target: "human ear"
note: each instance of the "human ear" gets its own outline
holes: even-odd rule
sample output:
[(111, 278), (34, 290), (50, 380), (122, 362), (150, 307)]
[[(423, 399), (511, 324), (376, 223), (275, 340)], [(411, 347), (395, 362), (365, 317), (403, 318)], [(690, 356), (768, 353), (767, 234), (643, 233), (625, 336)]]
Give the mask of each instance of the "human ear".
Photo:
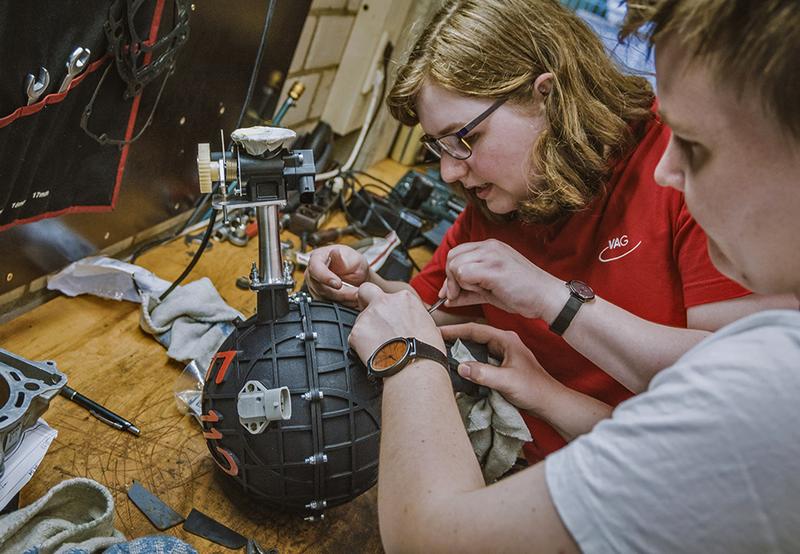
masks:
[(550, 92), (552, 88), (552, 83), (554, 76), (551, 72), (546, 72), (538, 76), (534, 82), (533, 88), (537, 93), (543, 97), (546, 97)]

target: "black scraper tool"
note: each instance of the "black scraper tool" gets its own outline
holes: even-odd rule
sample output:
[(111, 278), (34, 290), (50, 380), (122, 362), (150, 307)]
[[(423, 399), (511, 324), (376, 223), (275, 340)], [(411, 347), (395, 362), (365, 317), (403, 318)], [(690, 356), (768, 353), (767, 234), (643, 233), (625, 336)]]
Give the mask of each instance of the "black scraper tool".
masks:
[(247, 539), (243, 536), (199, 511), (193, 508), (183, 525), (183, 529), (190, 533), (194, 534), (231, 549), (238, 549), (244, 547), (247, 543)]
[(156, 528), (163, 531), (180, 523), (185, 519), (181, 515), (176, 512), (138, 482), (134, 481), (127, 493), (130, 500), (137, 506)]

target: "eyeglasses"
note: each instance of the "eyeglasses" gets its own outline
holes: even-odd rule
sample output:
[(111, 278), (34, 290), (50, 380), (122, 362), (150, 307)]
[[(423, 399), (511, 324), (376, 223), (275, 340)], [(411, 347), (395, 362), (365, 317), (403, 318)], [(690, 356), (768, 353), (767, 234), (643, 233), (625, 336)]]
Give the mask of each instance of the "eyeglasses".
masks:
[(467, 160), (472, 154), (472, 149), (470, 145), (464, 137), (503, 104), (508, 100), (508, 96), (495, 101), (491, 106), (455, 133), (448, 134), (438, 137), (433, 137), (425, 134), (420, 140), (431, 152), (439, 158), (441, 158), (443, 152), (458, 160)]

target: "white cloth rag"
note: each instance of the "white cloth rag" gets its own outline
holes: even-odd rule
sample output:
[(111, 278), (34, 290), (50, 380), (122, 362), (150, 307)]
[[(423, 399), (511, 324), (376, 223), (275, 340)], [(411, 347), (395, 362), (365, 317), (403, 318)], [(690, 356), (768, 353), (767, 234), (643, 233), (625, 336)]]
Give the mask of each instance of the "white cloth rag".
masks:
[(163, 301), (159, 301), (158, 296), (142, 293), (142, 310), (140, 316), (140, 325), (143, 330), (155, 336), (159, 342), (167, 348), (167, 353), (171, 358), (185, 362), (195, 360), (199, 368), (208, 368), (212, 358), (227, 337), (234, 329), (234, 322), (237, 318), (244, 319), (241, 313), (227, 305), (208, 278), (202, 278), (184, 286), (178, 287)]
[(93, 552), (100, 552), (112, 545), (125, 541), (125, 536), (113, 527), (114, 513), (114, 499), (103, 485), (90, 479), (76, 478), (59, 483), (30, 505), (0, 517), (0, 552), (11, 554), (24, 553), (49, 554), (60, 554), (75, 550)]
[[(487, 484), (494, 482), (508, 471), (516, 461), (523, 443), (533, 440), (530, 432), (518, 409), (505, 399), (498, 391), (491, 389), (488, 398), (477, 398), (461, 393), (457, 394), (456, 401), (473, 448), (481, 466), (484, 478)], [(460, 362), (475, 361), (475, 358), (458, 339), (451, 349), (451, 356)], [(490, 358), (489, 362), (496, 365), (496, 361)]]

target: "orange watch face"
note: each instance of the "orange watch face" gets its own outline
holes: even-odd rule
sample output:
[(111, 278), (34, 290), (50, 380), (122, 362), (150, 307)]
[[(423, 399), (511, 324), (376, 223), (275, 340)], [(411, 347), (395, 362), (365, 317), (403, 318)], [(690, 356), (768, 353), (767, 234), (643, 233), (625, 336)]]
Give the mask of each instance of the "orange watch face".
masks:
[(371, 361), (372, 368), (376, 371), (382, 371), (390, 368), (399, 362), (406, 354), (408, 347), (407, 342), (400, 337), (382, 346), (374, 355)]

